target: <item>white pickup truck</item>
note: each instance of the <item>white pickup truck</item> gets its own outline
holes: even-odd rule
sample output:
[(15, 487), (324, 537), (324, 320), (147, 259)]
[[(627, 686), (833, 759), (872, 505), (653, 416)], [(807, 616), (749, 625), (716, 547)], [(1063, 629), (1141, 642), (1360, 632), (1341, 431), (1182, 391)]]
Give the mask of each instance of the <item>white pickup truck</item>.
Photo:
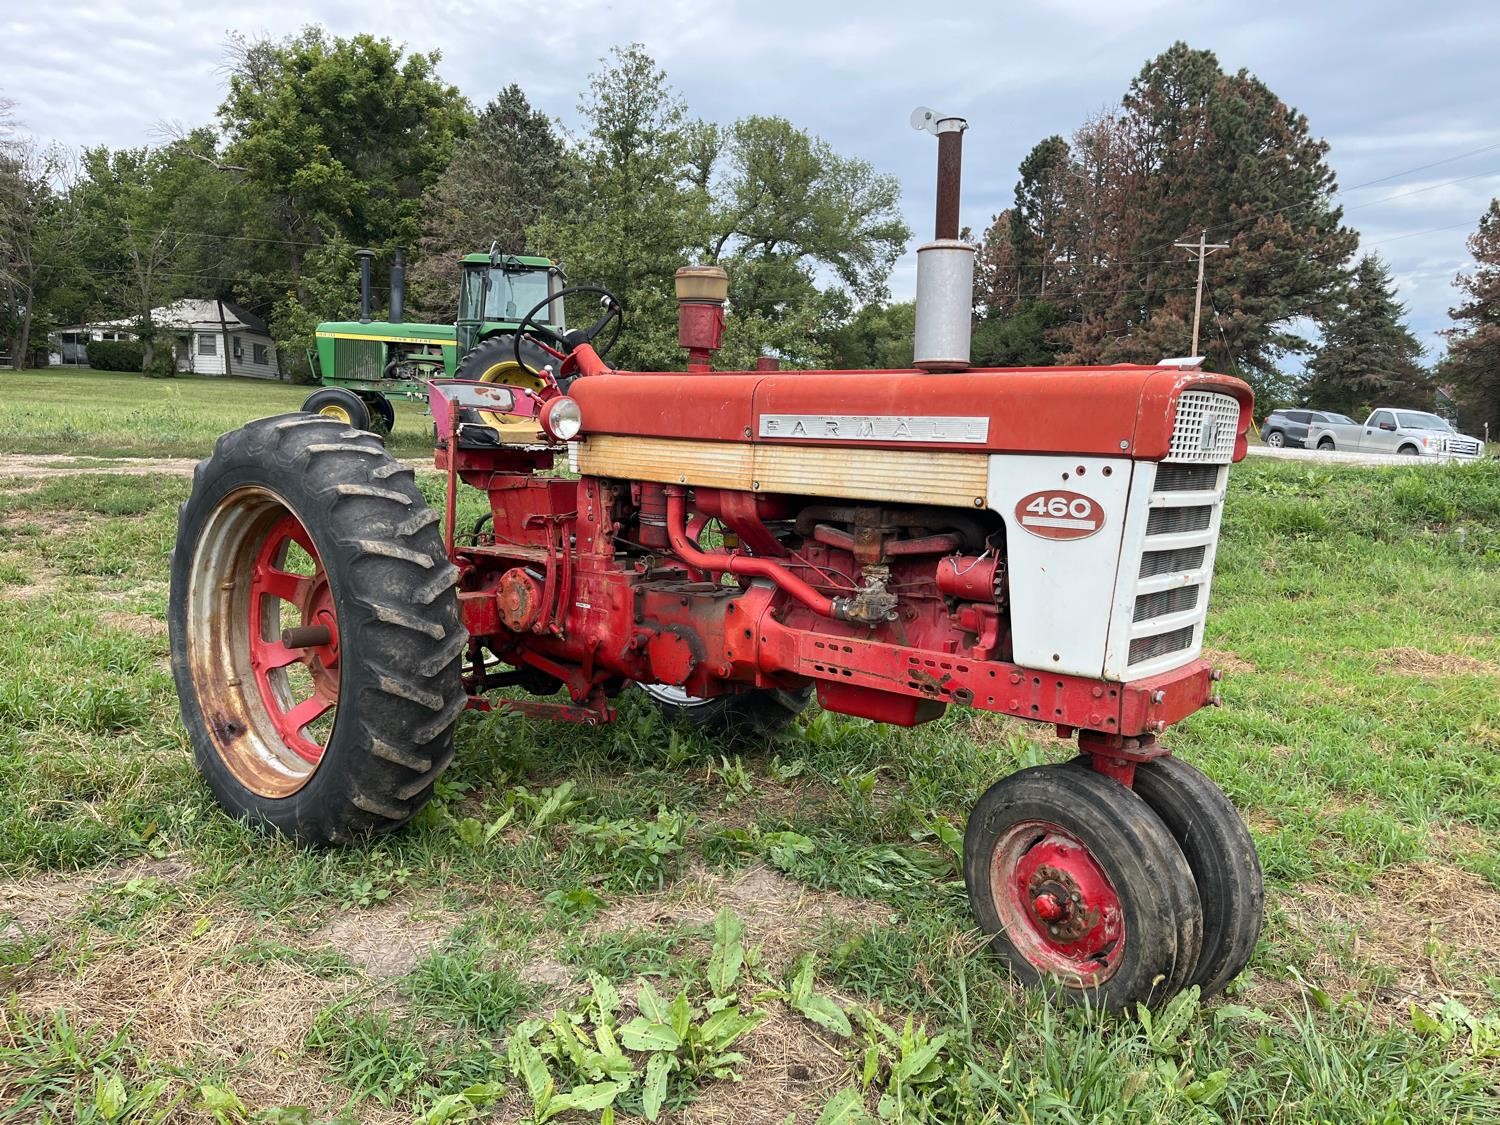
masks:
[(1484, 456), (1484, 444), (1480, 439), (1457, 433), (1445, 419), (1433, 413), (1391, 408), (1377, 408), (1363, 424), (1320, 422), (1310, 423), (1305, 445), (1310, 449), (1468, 459), (1476, 459)]

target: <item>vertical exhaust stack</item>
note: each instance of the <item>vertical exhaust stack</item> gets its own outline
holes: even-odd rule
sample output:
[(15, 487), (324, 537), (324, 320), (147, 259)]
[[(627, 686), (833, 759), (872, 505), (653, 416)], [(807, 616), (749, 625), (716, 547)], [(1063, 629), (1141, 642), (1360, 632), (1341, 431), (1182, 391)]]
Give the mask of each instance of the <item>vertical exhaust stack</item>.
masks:
[(375, 256), (373, 251), (368, 249), (360, 249), (354, 253), (359, 262), (360, 278), (360, 322), (368, 323), (372, 320), (371, 313), (372, 264)]
[(914, 366), (928, 372), (965, 370), (971, 366), (971, 340), (975, 246), (958, 239), (961, 172), (962, 136), (968, 125), (963, 118), (942, 116), (921, 106), (910, 117), (913, 128), (933, 133), (938, 139), (938, 163), (935, 240), (918, 247), (914, 352)]
[(394, 252), (390, 273), (389, 322), (398, 323), (403, 322), (404, 308), (405, 252), (404, 247), (397, 247)]
[(712, 369), (712, 353), (722, 346), (724, 331), (724, 310), (729, 284), (727, 272), (719, 266), (692, 265), (679, 268), (675, 274), (675, 286), (679, 307), (679, 346), (689, 351), (688, 372), (706, 372)]

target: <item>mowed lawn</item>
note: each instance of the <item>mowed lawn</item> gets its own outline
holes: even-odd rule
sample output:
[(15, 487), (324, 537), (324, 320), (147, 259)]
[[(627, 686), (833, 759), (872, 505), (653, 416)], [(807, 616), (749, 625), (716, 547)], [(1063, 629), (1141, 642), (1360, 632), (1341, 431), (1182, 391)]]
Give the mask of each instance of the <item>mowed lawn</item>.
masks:
[[(460, 720), (457, 760), (428, 809), (402, 833), (362, 846), (314, 852), (261, 836), (223, 817), (194, 772), (167, 665), (166, 570), (186, 478), (101, 474), (0, 480), (0, 1121), (598, 1121), (589, 1099), (615, 1095), (614, 1121), (906, 1122), (1488, 1122), (1500, 1115), (1500, 850), (1500, 464), (1367, 470), (1254, 461), (1234, 468), (1208, 632), (1226, 700), (1171, 731), (1171, 745), (1222, 783), (1255, 832), (1269, 885), (1267, 922), (1252, 968), (1220, 999), (1182, 1002), (1156, 1018), (1091, 1014), (1021, 992), (979, 945), (946, 840), (987, 785), (1019, 766), (1068, 756), (1047, 729), (961, 712), (908, 732), (814, 711), (775, 744), (737, 753), (669, 724), (631, 695), (616, 728), (596, 732), (473, 713)], [(0, 372), (0, 450), (200, 457), (222, 427), (297, 406), (305, 389), (261, 384)]]
[[(315, 387), (268, 380), (184, 375), (167, 379), (150, 379), (138, 374), (53, 368), (22, 371), (0, 369), (0, 453), (70, 454), (113, 457), (118, 456), (203, 457), (218, 435), (251, 419), (296, 410)], [(421, 403), (396, 400), (397, 422), (390, 445), (395, 452), (406, 454), (431, 450), (431, 421)]]

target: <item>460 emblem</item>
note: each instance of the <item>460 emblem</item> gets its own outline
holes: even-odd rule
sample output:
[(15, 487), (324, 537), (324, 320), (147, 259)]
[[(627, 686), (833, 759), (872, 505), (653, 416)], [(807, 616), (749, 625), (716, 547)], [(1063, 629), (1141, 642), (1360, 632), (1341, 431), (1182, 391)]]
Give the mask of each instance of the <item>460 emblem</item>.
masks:
[(1015, 512), (1016, 518), (1024, 530), (1040, 537), (1057, 540), (1069, 540), (1085, 538), (1096, 533), (1105, 525), (1105, 514), (1103, 508), (1091, 498), (1069, 490), (1046, 490), (1032, 493), (1022, 498), (1016, 505)]

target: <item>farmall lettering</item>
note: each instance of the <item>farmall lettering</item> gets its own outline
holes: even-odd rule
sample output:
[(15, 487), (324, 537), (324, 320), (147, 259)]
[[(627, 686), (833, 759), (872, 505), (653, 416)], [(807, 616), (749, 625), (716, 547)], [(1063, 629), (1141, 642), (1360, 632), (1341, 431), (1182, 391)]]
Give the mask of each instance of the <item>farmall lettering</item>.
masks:
[(1106, 522), (1104, 509), (1091, 498), (1076, 492), (1058, 489), (1034, 492), (1022, 498), (1016, 505), (1015, 516), (1022, 528), (1032, 534), (1043, 538), (1057, 540), (1073, 540), (1085, 538), (1098, 532)]
[(765, 414), (760, 417), (759, 432), (760, 437), (808, 440), (922, 443), (979, 444), (987, 440), (989, 428), (989, 417), (946, 416), (826, 415), (801, 414)]

